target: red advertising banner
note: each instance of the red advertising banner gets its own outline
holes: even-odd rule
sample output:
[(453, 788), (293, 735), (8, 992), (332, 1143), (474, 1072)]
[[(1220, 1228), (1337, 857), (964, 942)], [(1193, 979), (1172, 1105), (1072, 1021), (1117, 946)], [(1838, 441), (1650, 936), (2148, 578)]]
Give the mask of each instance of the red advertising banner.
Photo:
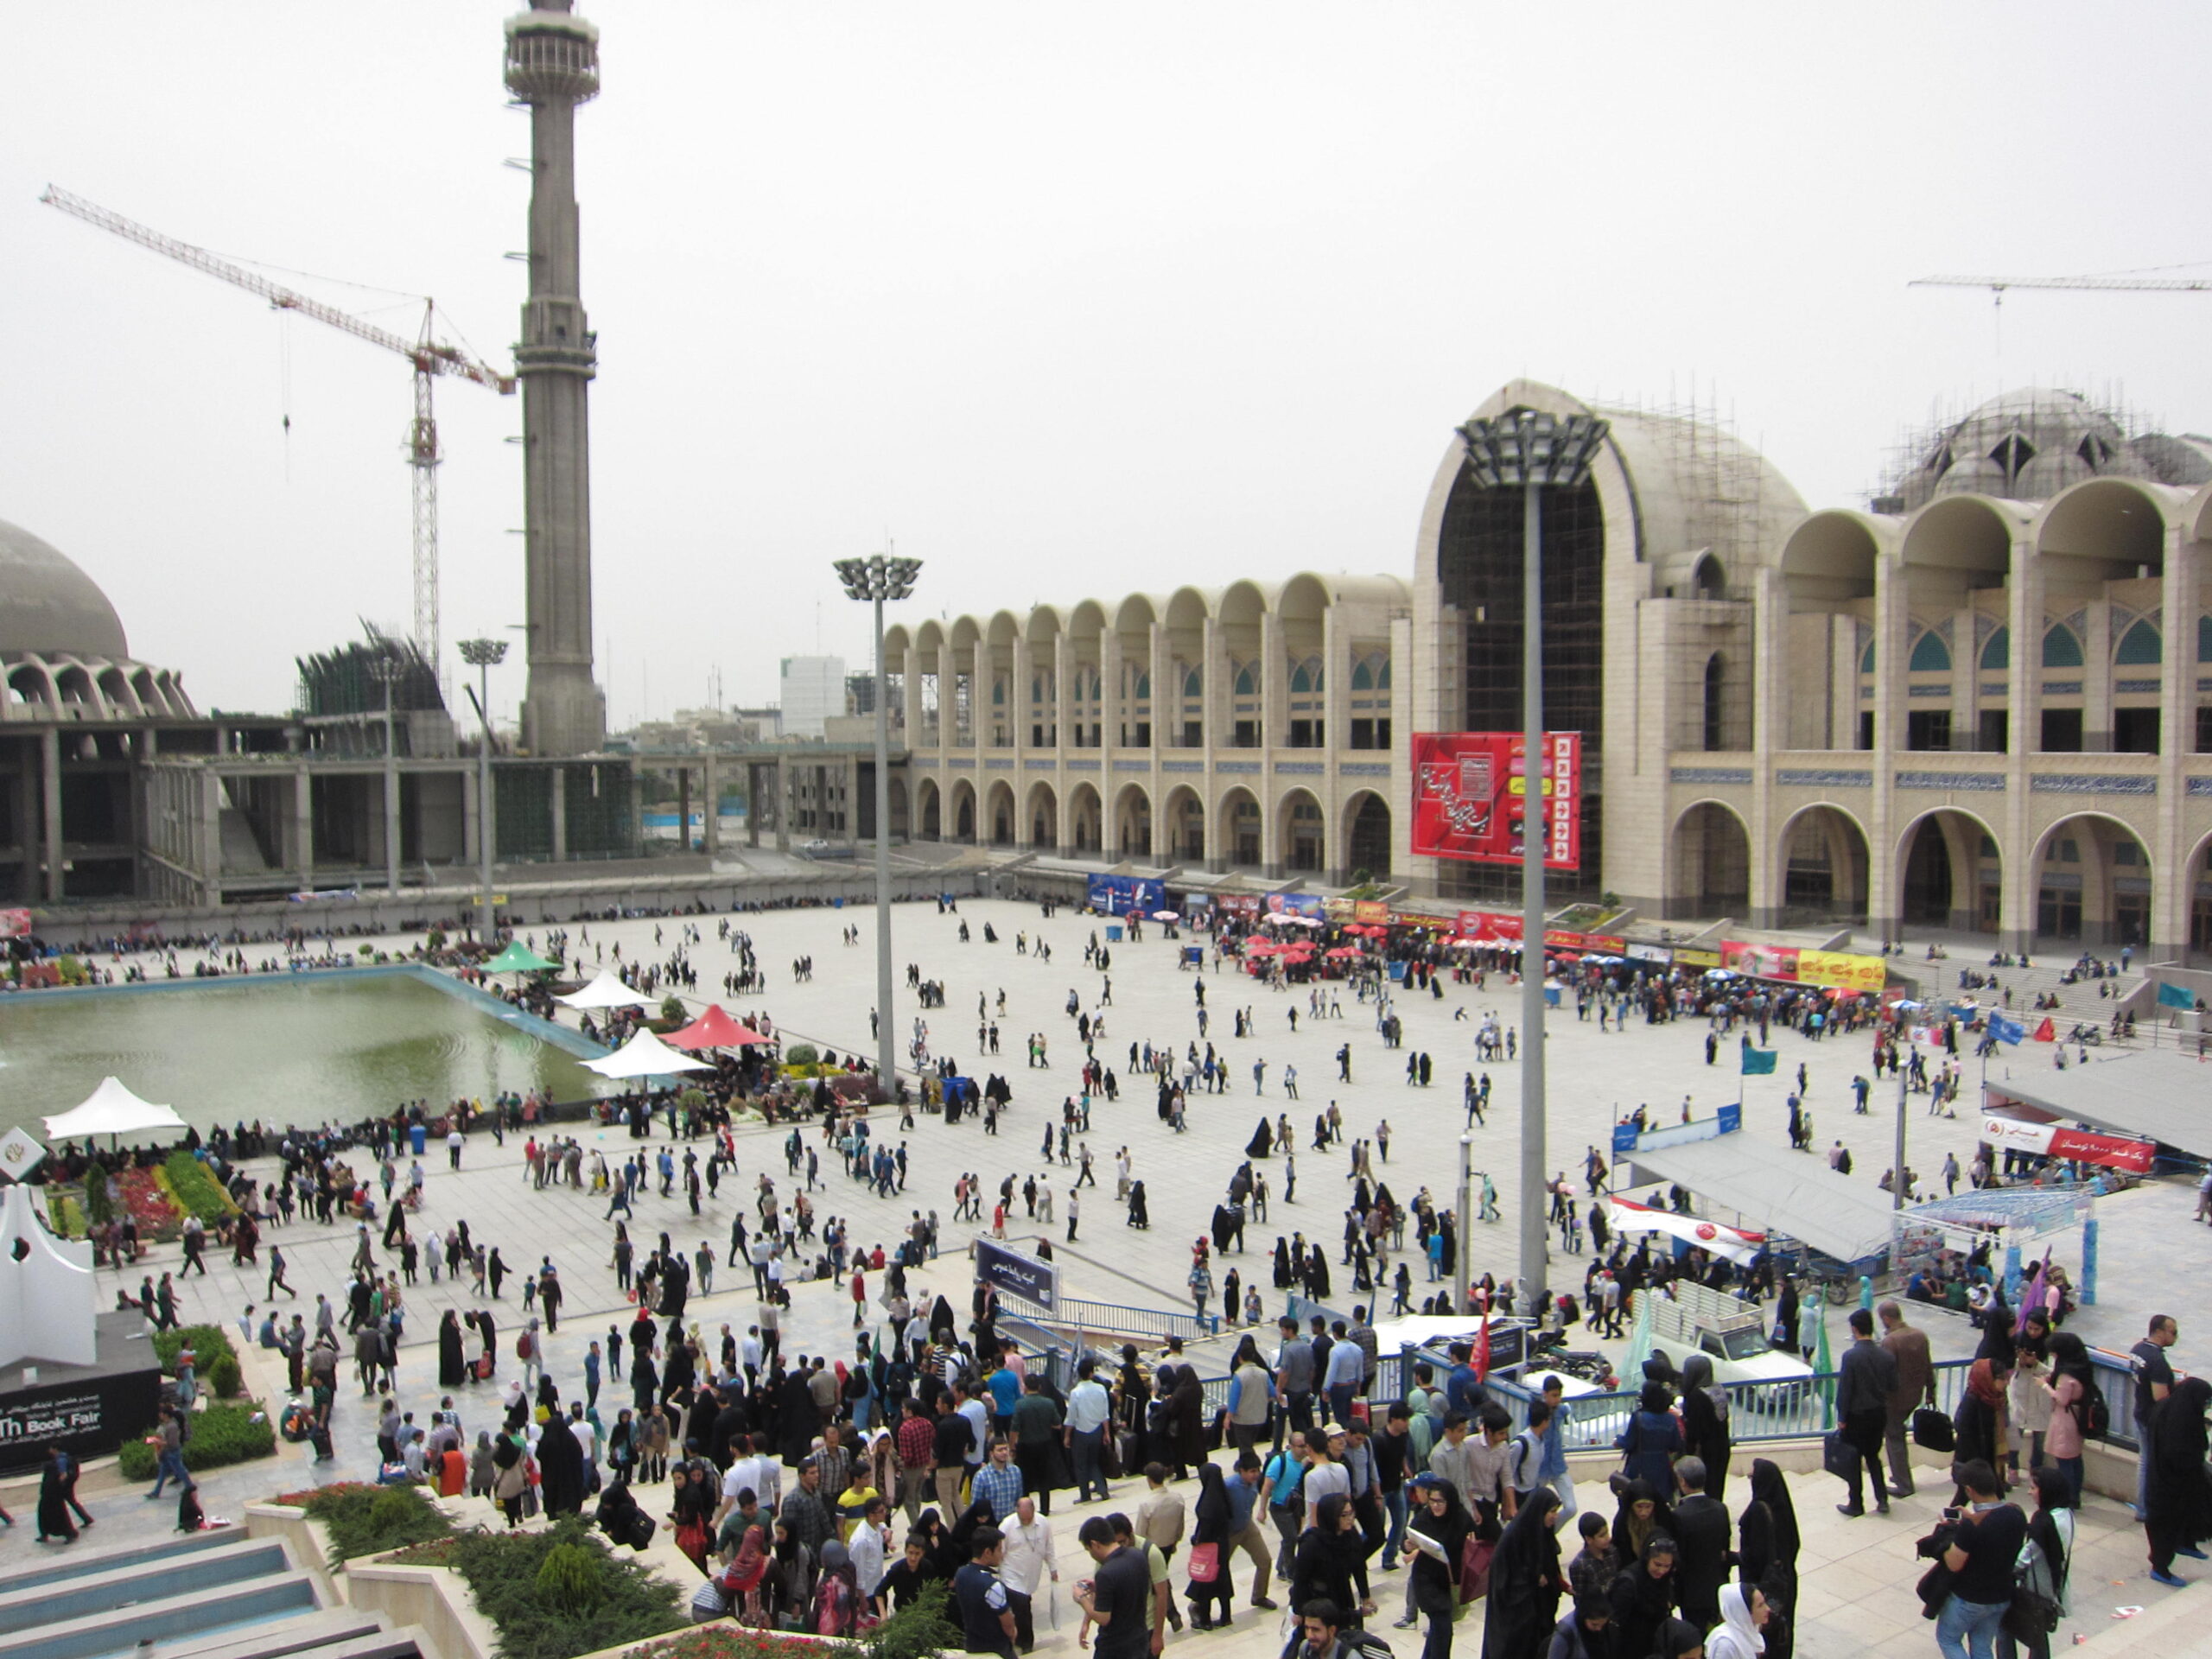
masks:
[(1748, 977), (1794, 982), (1798, 978), (1799, 948), (1724, 941), (1720, 951), (1722, 966)]
[(1384, 900), (1360, 900), (1353, 902), (1353, 920), (1363, 925), (1387, 925), (1392, 920), (1389, 902)]
[(1590, 934), (1562, 930), (1548, 930), (1544, 936), (1544, 943), (1548, 949), (1619, 955), (1624, 952), (1625, 940), (1618, 937)]
[(1517, 944), (1522, 939), (1523, 918), (1520, 914), (1481, 911), (1459, 911), (1457, 918), (1458, 937), (1477, 939), (1493, 939), (1510, 944)]
[(2156, 1151), (2155, 1143), (2071, 1129), (2052, 1123), (2041, 1123), (1989, 1114), (1983, 1118), (1983, 1138), (1999, 1150), (2011, 1149), (2107, 1166), (2140, 1176), (2150, 1174)]
[(27, 936), (31, 931), (31, 913), (28, 909), (21, 908), (0, 909), (0, 938), (15, 938)]
[[(1416, 734), (1411, 741), (1415, 786), (1411, 850), (1416, 855), (1494, 862), (1520, 861), (1528, 782), (1524, 741), (1519, 734), (1493, 733)], [(1580, 734), (1548, 734), (1536, 770), (1540, 783), (1540, 831), (1545, 837), (1544, 861), (1547, 868), (1574, 870), (1580, 863)]]

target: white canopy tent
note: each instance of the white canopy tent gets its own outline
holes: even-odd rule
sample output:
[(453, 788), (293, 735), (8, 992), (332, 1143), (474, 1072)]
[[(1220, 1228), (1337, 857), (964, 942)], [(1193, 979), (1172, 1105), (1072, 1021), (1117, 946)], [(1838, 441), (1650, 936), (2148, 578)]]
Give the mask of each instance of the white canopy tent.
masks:
[(104, 1135), (117, 1136), (172, 1130), (181, 1132), (188, 1127), (170, 1106), (152, 1104), (140, 1098), (113, 1076), (105, 1077), (90, 1097), (70, 1111), (42, 1119), (50, 1139), (64, 1140)]
[(581, 1062), (585, 1068), (610, 1079), (629, 1079), (715, 1070), (714, 1065), (670, 1047), (650, 1030), (640, 1029), (622, 1048), (600, 1058)]
[(634, 991), (612, 973), (603, 969), (590, 982), (574, 994), (555, 997), (555, 1001), (568, 1007), (579, 1011), (650, 1006), (650, 999)]

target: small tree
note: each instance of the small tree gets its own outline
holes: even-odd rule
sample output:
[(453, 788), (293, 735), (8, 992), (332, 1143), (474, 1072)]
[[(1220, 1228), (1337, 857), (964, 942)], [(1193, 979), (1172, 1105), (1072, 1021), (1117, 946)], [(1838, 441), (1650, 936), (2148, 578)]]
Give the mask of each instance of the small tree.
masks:
[(571, 1618), (584, 1618), (592, 1612), (605, 1598), (605, 1589), (601, 1581), (599, 1560), (587, 1545), (563, 1541), (552, 1547), (539, 1567), (536, 1581), (537, 1591), (545, 1602)]
[(661, 1018), (665, 1021), (683, 1023), (688, 1020), (687, 1009), (680, 997), (671, 995), (664, 999), (660, 1009)]

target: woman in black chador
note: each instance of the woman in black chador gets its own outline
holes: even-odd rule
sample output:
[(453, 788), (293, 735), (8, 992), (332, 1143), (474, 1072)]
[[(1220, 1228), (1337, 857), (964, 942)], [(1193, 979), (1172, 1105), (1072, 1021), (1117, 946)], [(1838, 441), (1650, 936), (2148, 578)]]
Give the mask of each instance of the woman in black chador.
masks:
[(1263, 1116), (1253, 1136), (1244, 1149), (1248, 1158), (1262, 1159), (1271, 1156), (1273, 1148), (1272, 1129), (1268, 1121)]

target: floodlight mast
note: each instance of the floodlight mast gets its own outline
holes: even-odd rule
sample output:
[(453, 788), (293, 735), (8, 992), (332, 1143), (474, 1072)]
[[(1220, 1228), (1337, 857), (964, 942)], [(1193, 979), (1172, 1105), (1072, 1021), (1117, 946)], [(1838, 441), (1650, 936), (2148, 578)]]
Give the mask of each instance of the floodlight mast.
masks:
[[(1573, 487), (1585, 483), (1610, 428), (1605, 421), (1586, 414), (1567, 416), (1518, 409), (1497, 418), (1471, 420), (1459, 429), (1472, 480), (1483, 489), (1521, 488), (1524, 498), (1522, 659), (1523, 733), (1521, 1103), (1518, 1259), (1522, 1310), (1537, 1317), (1548, 1281), (1545, 1121), (1545, 853), (1548, 842), (1541, 634), (1541, 492), (1546, 486)], [(1471, 1217), (1461, 1215), (1454, 1281), (1455, 1313), (1465, 1313), (1471, 1272)]]
[(875, 1020), (878, 1077), (889, 1099), (897, 1095), (896, 1032), (893, 1014), (893, 974), (892, 956), (889, 872), (888, 703), (885, 671), (884, 604), (910, 597), (921, 569), (920, 560), (879, 554), (832, 563), (848, 598), (872, 603), (874, 657), (874, 805), (878, 991)]
[(496, 944), (496, 907), (493, 891), (493, 856), (495, 819), (490, 760), (493, 740), (488, 709), (488, 668), (502, 662), (509, 648), (506, 640), (476, 639), (460, 641), (458, 648), (465, 663), (479, 668), (481, 693), (472, 688), (469, 693), (479, 714), (482, 734), (480, 747), (479, 779), (479, 821), (480, 903), (482, 913), (482, 940), (488, 948)]

